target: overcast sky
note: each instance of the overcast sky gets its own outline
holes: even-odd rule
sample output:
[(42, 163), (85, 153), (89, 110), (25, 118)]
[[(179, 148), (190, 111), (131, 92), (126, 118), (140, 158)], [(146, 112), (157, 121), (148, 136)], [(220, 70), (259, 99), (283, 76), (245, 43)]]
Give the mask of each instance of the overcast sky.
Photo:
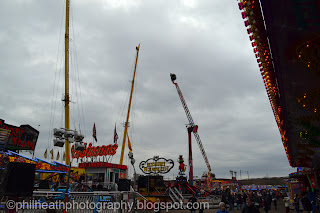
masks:
[[(137, 168), (140, 162), (156, 155), (172, 159), (176, 162), (179, 155), (183, 155), (186, 162), (188, 157), (187, 132), (185, 125), (188, 121), (175, 88), (170, 79), (170, 73), (175, 73), (179, 84), (195, 123), (199, 125), (199, 134), (213, 171), (217, 177), (230, 178), (229, 170), (237, 171), (239, 176), (240, 170), (249, 172), (249, 177), (285, 176), (294, 171), (289, 165), (285, 152), (253, 51), (236, 0), (169, 0), (73, 0), (71, 4), (70, 31), (70, 92), (73, 103), (71, 103), (71, 128), (82, 130), (86, 136), (85, 141), (92, 141), (92, 128), (95, 121), (99, 146), (113, 143), (113, 130), (116, 122), (119, 139), (119, 147), (111, 162), (119, 163), (123, 132), (123, 124), (126, 118), (130, 87), (136, 53), (135, 47), (141, 43), (130, 121), (130, 136)], [(42, 158), (45, 149), (53, 149), (51, 132), (53, 128), (63, 127), (63, 106), (61, 101), (64, 91), (64, 44), (65, 0), (2, 0), (0, 10), (0, 88), (2, 96), (0, 100), (0, 116), (6, 123), (14, 125), (29, 124), (40, 131), (35, 156)], [(200, 176), (207, 169), (194, 136), (193, 139), (194, 176)], [(177, 164), (166, 177), (172, 177), (178, 173)], [(126, 146), (125, 155), (129, 152)], [(129, 162), (125, 156), (124, 162)]]

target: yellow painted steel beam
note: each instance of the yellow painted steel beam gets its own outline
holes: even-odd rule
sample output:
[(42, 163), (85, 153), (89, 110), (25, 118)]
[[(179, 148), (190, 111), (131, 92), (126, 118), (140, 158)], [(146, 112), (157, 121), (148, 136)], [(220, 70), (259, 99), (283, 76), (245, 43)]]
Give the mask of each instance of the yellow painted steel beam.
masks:
[(132, 83), (130, 97), (128, 108), (127, 117), (125, 125), (123, 140), (121, 152), (120, 163), (121, 166), (123, 163), (123, 159), (125, 147), (127, 135), (128, 124), (129, 120), (130, 111), (131, 107), (132, 97), (134, 86), (135, 77), (137, 65), (139, 52), (140, 47), (140, 43), (136, 49), (137, 51), (136, 58), (134, 72)]

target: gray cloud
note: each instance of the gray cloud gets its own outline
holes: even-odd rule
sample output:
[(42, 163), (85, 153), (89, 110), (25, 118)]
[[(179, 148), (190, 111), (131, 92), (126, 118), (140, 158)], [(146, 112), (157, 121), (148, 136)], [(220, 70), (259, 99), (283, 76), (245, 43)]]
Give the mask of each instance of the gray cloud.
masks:
[[(71, 52), (70, 91), (74, 103), (71, 104), (71, 127), (84, 130), (87, 141), (92, 141), (92, 128), (94, 121), (97, 127), (98, 145), (112, 143), (114, 126), (116, 122), (121, 145), (130, 87), (135, 58), (135, 46), (141, 43), (132, 113), (130, 117), (130, 135), (135, 157), (138, 162), (157, 155), (176, 160), (181, 153), (187, 162), (188, 155), (186, 123), (188, 122), (174, 86), (171, 82), (169, 73), (177, 74), (179, 84), (195, 122), (199, 127), (199, 134), (214, 172), (219, 177), (230, 177), (229, 170), (248, 170), (251, 177), (272, 176), (284, 176), (293, 171), (289, 166), (281, 140), (245, 28), (236, 2), (204, 1), (72, 1), (70, 48)], [(53, 148), (49, 129), (63, 125), (63, 107), (61, 101), (63, 95), (64, 1), (49, 1), (31, 0), (27, 1), (9, 0), (3, 1), (0, 10), (0, 61), (2, 99), (0, 103), (0, 117), (10, 124), (17, 125), (28, 123), (36, 128), (39, 124), (40, 135), (35, 155), (42, 158), (45, 148)], [(194, 174), (200, 176), (207, 168), (193, 137)], [(112, 161), (118, 164), (121, 146)], [(175, 168), (166, 176), (171, 177), (179, 172)], [(53, 91), (55, 87), (55, 94), (52, 105)]]

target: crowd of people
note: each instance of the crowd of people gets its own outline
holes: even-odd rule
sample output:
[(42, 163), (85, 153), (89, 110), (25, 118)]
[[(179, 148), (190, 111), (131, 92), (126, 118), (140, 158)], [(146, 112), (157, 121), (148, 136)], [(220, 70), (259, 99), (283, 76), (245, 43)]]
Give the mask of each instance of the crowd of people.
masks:
[(266, 213), (272, 208), (277, 209), (278, 199), (282, 198), (285, 194), (279, 191), (270, 190), (256, 191), (246, 191), (238, 190), (236, 191), (226, 190), (222, 192), (222, 196), (221, 199), (222, 205), (228, 205), (229, 209), (229, 211), (231, 211), (236, 208), (238, 210), (244, 210), (241, 212), (256, 212), (252, 209), (257, 209), (259, 213), (259, 209), (263, 209)]
[[(302, 191), (301, 194), (295, 194), (293, 201), (294, 208), (296, 212), (296, 213), (300, 213), (300, 210), (302, 206), (303, 212), (303, 213), (307, 212), (308, 213), (310, 212), (315, 213), (319, 212), (319, 207), (316, 196), (316, 193), (307, 186), (305, 191)], [(301, 206), (300, 207), (300, 202), (303, 205)], [(289, 211), (290, 210), (286, 211), (289, 212)]]
[[(316, 193), (309, 189), (311, 188), (306, 186), (306, 190), (301, 192), (301, 194), (296, 194), (292, 200), (288, 197), (286, 191), (273, 190), (251, 191), (241, 190), (237, 190), (233, 191), (228, 189), (221, 191), (212, 191), (211, 194), (221, 196), (221, 201), (219, 204), (219, 208), (216, 213), (231, 213), (234, 209), (241, 210), (242, 213), (258, 213), (263, 212), (268, 213), (270, 209), (278, 210), (278, 202), (279, 200), (283, 201), (287, 213), (291, 212), (300, 213), (318, 213), (319, 206), (317, 205), (316, 198)], [(198, 202), (194, 195), (189, 200), (189, 202)], [(191, 210), (191, 213), (195, 213), (197, 210)], [(204, 212), (204, 210), (199, 210), (200, 213)], [(289, 209), (292, 205), (294, 208)]]
[[(257, 208), (254, 204), (253, 199), (251, 197), (247, 197), (246, 200), (245, 204), (246, 204), (242, 209), (242, 213), (260, 213), (259, 208)], [(226, 207), (226, 204), (224, 202), (220, 202), (219, 206), (219, 210), (217, 210), (217, 213), (229, 213), (229, 212)]]
[[(80, 175), (78, 179), (74, 179), (73, 180), (72, 175), (69, 181), (69, 187), (73, 189), (73, 191), (79, 191), (86, 192), (95, 190), (99, 189), (103, 189), (104, 185), (104, 183), (103, 176), (99, 176), (99, 178), (85, 177), (84, 173), (83, 175)], [(48, 182), (49, 188), (50, 189), (56, 191), (60, 188), (64, 188), (67, 186), (66, 179), (65, 175), (59, 175), (57, 179), (52, 177), (45, 180), (44, 181)]]
[[(266, 190), (261, 192), (259, 191), (255, 191), (237, 190), (233, 191), (228, 189), (221, 191), (212, 191), (211, 194), (213, 195), (217, 195), (221, 196), (221, 201), (219, 204), (219, 210), (217, 210), (217, 213), (227, 213), (231, 212), (235, 209), (240, 210), (244, 213), (259, 213), (261, 208), (267, 213), (272, 208), (277, 209), (277, 200), (284, 198), (285, 194), (286, 193), (278, 191), (270, 190)], [(187, 201), (192, 203), (197, 202), (197, 198), (194, 195)], [(197, 211), (193, 208), (190, 213), (194, 213)], [(199, 209), (199, 213), (205, 212), (203, 209)]]

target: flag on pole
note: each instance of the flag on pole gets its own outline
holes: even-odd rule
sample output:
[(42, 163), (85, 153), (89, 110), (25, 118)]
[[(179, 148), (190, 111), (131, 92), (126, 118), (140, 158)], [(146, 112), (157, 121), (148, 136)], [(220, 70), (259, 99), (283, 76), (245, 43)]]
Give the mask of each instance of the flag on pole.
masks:
[(132, 152), (132, 148), (131, 143), (128, 135), (128, 147), (130, 151), (131, 152)]
[(54, 159), (53, 152), (53, 148), (50, 152), (51, 156), (52, 161)]
[(94, 122), (93, 131), (93, 137), (97, 143), (96, 129), (95, 124)]
[(116, 126), (115, 124), (114, 135), (114, 143), (116, 143), (117, 145), (118, 135), (116, 130)]
[(47, 159), (47, 148), (44, 153), (44, 158)]
[(60, 156), (59, 151), (58, 151), (56, 160), (59, 160)]

